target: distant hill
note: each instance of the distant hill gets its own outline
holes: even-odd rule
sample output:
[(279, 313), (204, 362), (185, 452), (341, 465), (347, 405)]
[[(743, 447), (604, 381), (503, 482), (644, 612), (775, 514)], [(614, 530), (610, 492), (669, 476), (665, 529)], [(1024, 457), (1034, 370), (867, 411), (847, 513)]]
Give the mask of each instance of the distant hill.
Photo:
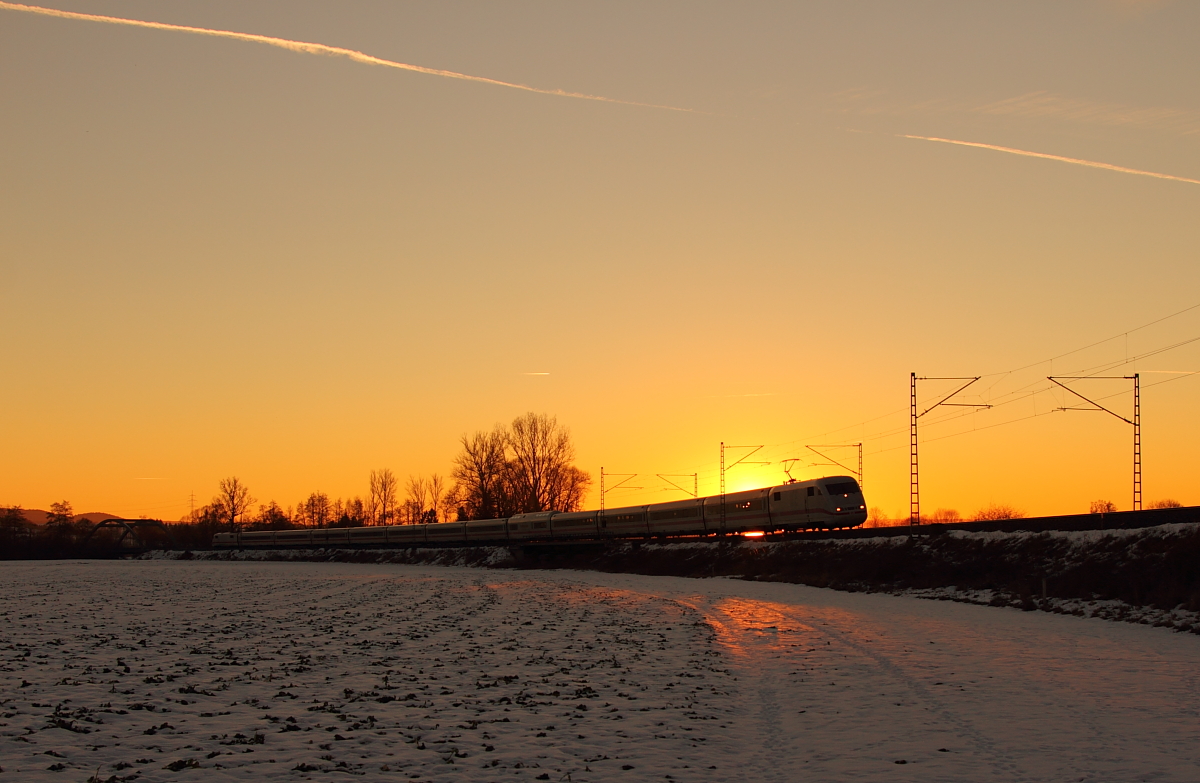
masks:
[[(77, 514), (72, 517), (73, 521), (77, 521), (85, 518), (93, 522), (98, 522), (108, 519), (115, 519), (124, 518), (122, 516), (103, 512), (91, 512), (89, 513)], [(46, 519), (49, 512), (38, 509), (23, 509), (23, 513), (27, 521), (35, 525), (42, 525), (46, 523)]]

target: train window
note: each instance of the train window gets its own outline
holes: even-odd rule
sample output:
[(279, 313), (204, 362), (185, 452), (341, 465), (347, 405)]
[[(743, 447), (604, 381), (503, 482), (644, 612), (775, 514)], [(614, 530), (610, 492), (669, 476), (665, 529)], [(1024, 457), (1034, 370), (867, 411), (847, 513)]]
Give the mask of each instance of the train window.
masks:
[(852, 480), (847, 481), (825, 484), (828, 493), (832, 495), (843, 495), (856, 494), (860, 491), (857, 483)]
[(685, 507), (685, 508), (652, 512), (651, 519), (656, 521), (663, 520), (689, 518), (693, 518), (697, 516), (698, 512), (695, 507)]
[(811, 486), (807, 488), (807, 496), (811, 497), (816, 495), (816, 488)]
[(782, 493), (780, 492), (775, 492), (772, 497), (773, 501), (780, 501)]

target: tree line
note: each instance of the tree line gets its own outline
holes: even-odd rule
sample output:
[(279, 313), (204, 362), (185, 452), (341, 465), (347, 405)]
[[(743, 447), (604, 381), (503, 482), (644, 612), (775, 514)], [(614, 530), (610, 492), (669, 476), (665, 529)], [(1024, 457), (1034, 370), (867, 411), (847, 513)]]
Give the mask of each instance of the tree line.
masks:
[[(167, 526), (170, 539), (151, 543), (180, 548), (206, 548), (215, 533), (235, 529), (258, 530), (416, 524), (511, 516), (515, 514), (551, 510), (578, 511), (592, 482), (590, 475), (573, 464), (577, 455), (569, 430), (550, 415), (526, 413), (507, 424), (461, 436), (450, 475), (410, 476), (402, 487), (391, 469), (382, 468), (369, 472), (366, 494), (341, 499), (316, 490), (293, 506), (284, 507), (273, 500), (260, 504), (246, 483), (235, 475), (221, 480), (212, 501)], [(19, 506), (0, 509), (0, 547), (7, 557), (50, 557), (75, 555), (93, 527), (91, 520), (74, 520), (69, 502), (53, 503), (45, 525), (30, 525)], [(104, 531), (92, 542), (101, 548), (120, 533)], [(148, 530), (145, 534), (152, 538), (158, 534)]]
[(68, 501), (52, 503), (43, 525), (37, 526), (28, 521), (22, 507), (18, 505), (0, 508), (0, 552), (4, 558), (42, 557), (69, 556), (78, 543), (86, 538), (91, 531), (94, 523), (86, 518), (76, 519), (72, 506)]
[(352, 527), (378, 525), (405, 525), (503, 517), (546, 510), (579, 511), (592, 480), (589, 473), (575, 466), (575, 448), (568, 429), (549, 415), (528, 413), (513, 420), (512, 424), (461, 436), (450, 476), (409, 476), (401, 499), (398, 479), (388, 467), (370, 471), (366, 495), (337, 499), (318, 491), (286, 510), (273, 500), (253, 510), (256, 501), (247, 486), (236, 476), (223, 479), (213, 500), (183, 521), (214, 528), (281, 529), (300, 527)]
[[(293, 506), (284, 507), (273, 500), (260, 504), (246, 483), (236, 476), (222, 479), (211, 501), (167, 526), (170, 539), (152, 543), (197, 550), (209, 545), (215, 533), (232, 530), (280, 530), (299, 527), (359, 527), (371, 525), (413, 525), (504, 516), (548, 510), (571, 512), (580, 509), (593, 478), (575, 465), (575, 447), (568, 428), (547, 414), (527, 413), (503, 425), (461, 436), (449, 476), (410, 476), (403, 486), (388, 467), (368, 473), (366, 494), (343, 498), (315, 491)], [(50, 507), (46, 525), (31, 525), (20, 506), (0, 509), (0, 556), (17, 557), (74, 556), (95, 525), (91, 520), (73, 520), (71, 504), (63, 501)], [(101, 547), (120, 533), (104, 531), (92, 543)]]

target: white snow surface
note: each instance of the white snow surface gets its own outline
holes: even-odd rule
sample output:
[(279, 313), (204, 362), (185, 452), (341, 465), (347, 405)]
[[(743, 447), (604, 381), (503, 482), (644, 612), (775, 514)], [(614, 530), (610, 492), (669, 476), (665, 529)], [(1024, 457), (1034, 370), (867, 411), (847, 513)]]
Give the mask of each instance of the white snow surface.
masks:
[(1151, 627), (881, 594), (854, 594), (787, 584), (557, 571), (501, 571), (447, 567), (296, 562), (135, 561), (23, 562), (0, 562), (0, 781), (324, 779), (345, 774), (373, 780), (474, 781), (721, 781), (874, 780), (901, 781), (1200, 781), (1200, 637)]

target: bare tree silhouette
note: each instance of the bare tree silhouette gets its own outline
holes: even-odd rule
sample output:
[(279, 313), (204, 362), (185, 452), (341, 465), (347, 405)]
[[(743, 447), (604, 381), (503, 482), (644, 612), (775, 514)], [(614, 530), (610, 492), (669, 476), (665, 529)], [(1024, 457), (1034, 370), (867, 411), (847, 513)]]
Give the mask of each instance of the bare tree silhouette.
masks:
[(369, 483), (368, 517), (370, 524), (383, 525), (388, 525), (395, 516), (397, 504), (397, 479), (388, 467), (370, 472)]
[(426, 483), (423, 477), (415, 476), (409, 476), (406, 489), (406, 496), (401, 508), (401, 524), (419, 524), (425, 521), (424, 517), (426, 497)]
[(528, 413), (514, 420), (509, 431), (508, 445), (512, 455), (509, 474), (516, 510), (525, 513), (549, 510), (567, 511), (578, 508), (591, 481), (589, 474), (573, 466), (575, 451), (568, 429), (560, 425), (554, 417), (541, 414)]
[(439, 522), (449, 521), (450, 511), (450, 505), (447, 501), (449, 496), (445, 478), (434, 472), (427, 482), (430, 504), (430, 509), (433, 513), (434, 521)]
[(292, 515), (281, 507), (274, 500), (264, 505), (260, 505), (258, 512), (251, 521), (250, 528), (258, 530), (278, 530), (289, 529), (293, 527)]
[(344, 500), (338, 498), (333, 505), (331, 526), (340, 527), (357, 527), (365, 525), (369, 518), (367, 511), (367, 505), (358, 496)]
[(505, 493), (503, 485), (506, 462), (506, 435), (502, 427), (497, 425), (491, 432), (478, 431), (472, 436), (463, 435), (460, 441), (462, 450), (455, 459), (451, 475), (455, 482), (451, 495), (460, 517), (470, 519), (494, 518), (500, 515), (501, 500)]
[(498, 426), (490, 432), (480, 432), (461, 438), (462, 450), (455, 460), (452, 475), (456, 483), (450, 494), (450, 501), (459, 507), (460, 517), (473, 519), (499, 517), (547, 510), (570, 511), (580, 509), (591, 479), (589, 474), (573, 465), (575, 450), (568, 430), (553, 417), (542, 414), (528, 413), (515, 419), (507, 430)]
[(214, 497), (212, 505), (220, 511), (222, 517), (229, 522), (230, 531), (234, 531), (238, 522), (256, 501), (250, 494), (248, 488), (236, 477), (228, 477), (219, 482), (219, 493)]
[(328, 495), (321, 492), (314, 492), (305, 500), (300, 503), (297, 508), (297, 519), (303, 525), (309, 527), (322, 528), (327, 526), (333, 519), (333, 506)]
[(1012, 506), (1003, 504), (992, 504), (979, 510), (974, 516), (974, 521), (997, 521), (1013, 519), (1021, 519), (1026, 517), (1024, 512)]
[(411, 524), (432, 523), (449, 520), (451, 506), (451, 495), (447, 492), (445, 479), (436, 473), (427, 478), (410, 476), (407, 484), (405, 501), (400, 505), (401, 524)]

